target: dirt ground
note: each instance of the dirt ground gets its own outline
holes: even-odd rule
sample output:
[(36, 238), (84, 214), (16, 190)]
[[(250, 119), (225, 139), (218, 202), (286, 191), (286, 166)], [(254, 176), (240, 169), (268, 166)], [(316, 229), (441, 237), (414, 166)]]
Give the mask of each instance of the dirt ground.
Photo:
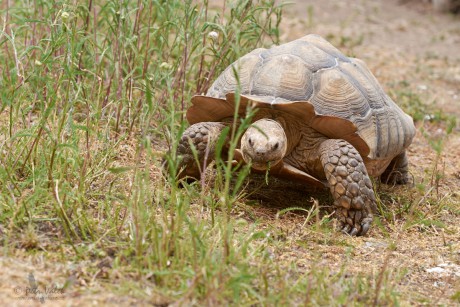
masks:
[[(420, 96), (424, 102), (460, 119), (460, 17), (434, 12), (429, 3), (423, 1), (369, 0), (329, 0), (313, 1), (299, 0), (287, 6), (281, 27), (281, 41), (286, 42), (310, 33), (320, 34), (346, 53), (364, 60), (385, 89), (390, 89), (396, 84), (407, 83), (410, 90)], [(398, 289), (401, 293), (417, 293), (435, 303), (451, 305), (449, 298), (460, 289), (460, 217), (441, 211), (438, 217), (447, 227), (444, 231), (434, 227), (427, 227), (423, 232), (416, 228), (406, 228), (403, 218), (396, 219), (389, 229), (383, 229), (375, 226), (366, 238), (342, 238), (347, 243), (340, 246), (321, 243), (311, 247), (300, 247), (295, 245), (294, 240), (313, 232), (306, 233), (302, 226), (305, 218), (293, 214), (275, 222), (276, 208), (259, 209), (261, 214), (266, 213), (265, 223), (290, 233), (293, 239), (287, 242), (286, 253), (276, 256), (281, 260), (289, 258), (300, 266), (309, 267), (313, 248), (322, 255), (320, 264), (338, 270), (346, 261), (356, 263), (355, 271), (378, 274), (387, 258), (390, 268), (404, 268), (408, 270)], [(66, 281), (51, 280), (49, 276), (62, 276), (63, 272), (73, 269), (72, 265), (44, 263), (19, 257), (15, 259), (0, 258), (0, 292), (11, 290), (11, 285), (28, 286), (23, 272), (33, 269), (42, 283)], [(440, 160), (445, 173), (440, 183), (440, 195), (458, 203), (460, 198), (460, 130), (458, 122), (452, 134), (448, 136)], [(437, 156), (425, 137), (419, 132), (409, 150), (410, 165), (416, 184), (427, 182), (429, 177), (426, 172), (434, 162)], [(90, 292), (75, 292), (73, 296), (64, 298), (67, 304), (95, 305), (102, 303), (97, 293), (105, 289), (92, 288)], [(427, 125), (427, 133), (434, 137), (444, 137), (446, 133), (444, 124)], [(102, 298), (105, 305), (113, 303), (127, 305), (136, 304), (136, 299), (123, 301), (118, 297), (107, 294)], [(41, 303), (12, 300), (6, 304), (22, 306)], [(348, 244), (355, 247), (350, 259), (346, 256)], [(47, 306), (62, 305), (62, 301), (46, 301)], [(391, 249), (388, 242), (392, 242), (395, 246)]]

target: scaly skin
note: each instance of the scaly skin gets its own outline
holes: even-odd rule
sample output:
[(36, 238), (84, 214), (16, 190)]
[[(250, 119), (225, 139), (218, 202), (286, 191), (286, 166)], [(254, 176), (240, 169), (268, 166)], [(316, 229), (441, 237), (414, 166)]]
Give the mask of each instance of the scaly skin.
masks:
[[(180, 171), (179, 178), (182, 178), (188, 176), (195, 178), (200, 178), (202, 170), (215, 159), (215, 149), (217, 141), (222, 131), (226, 127), (226, 123), (214, 122), (201, 122), (191, 126), (185, 130), (179, 143), (177, 151), (178, 155), (182, 157), (179, 167)], [(190, 143), (195, 147), (197, 152), (198, 164), (195, 158)]]
[(394, 158), (393, 159), (388, 166), (385, 171), (381, 174), (380, 179), (382, 183), (389, 184), (407, 184), (410, 178), (409, 174), (408, 165), (408, 161), (407, 156), (405, 151)]
[(336, 214), (340, 224), (341, 231), (353, 235), (365, 235), (369, 229), (373, 219), (373, 213), (376, 209), (376, 201), (371, 181), (359, 152), (350, 144), (343, 140), (333, 139), (329, 139), (320, 144), (319, 148), (321, 164), (323, 165), (326, 178), (330, 186), (330, 190), (333, 196), (336, 209)]

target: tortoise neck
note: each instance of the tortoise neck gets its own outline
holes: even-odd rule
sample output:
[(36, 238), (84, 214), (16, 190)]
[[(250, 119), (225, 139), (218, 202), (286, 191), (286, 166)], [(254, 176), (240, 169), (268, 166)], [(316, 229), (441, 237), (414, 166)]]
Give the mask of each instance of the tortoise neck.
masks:
[(300, 122), (296, 119), (292, 117), (288, 116), (288, 117), (284, 116), (280, 116), (274, 119), (274, 120), (279, 123), (284, 130), (287, 137), (288, 142), (287, 143), (287, 153), (289, 153), (299, 144), (301, 137), (300, 131), (302, 126)]

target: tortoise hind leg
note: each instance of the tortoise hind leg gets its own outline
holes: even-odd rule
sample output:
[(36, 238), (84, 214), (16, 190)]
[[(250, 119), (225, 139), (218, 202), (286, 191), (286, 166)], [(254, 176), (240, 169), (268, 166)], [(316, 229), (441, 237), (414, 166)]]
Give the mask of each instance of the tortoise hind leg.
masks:
[(381, 174), (380, 179), (382, 183), (389, 184), (407, 184), (410, 178), (408, 168), (408, 161), (407, 156), (405, 151), (404, 151), (393, 159), (388, 166), (385, 171)]
[[(215, 151), (217, 142), (222, 131), (226, 126), (226, 124), (218, 122), (200, 122), (191, 126), (185, 130), (179, 142), (177, 153), (182, 159), (179, 164), (179, 179), (187, 176), (199, 179), (204, 168), (215, 159)], [(195, 158), (192, 147), (196, 149), (198, 161)]]
[(347, 141), (338, 139), (329, 139), (322, 142), (319, 148), (320, 152), (320, 159), (334, 199), (334, 204), (336, 208), (336, 214), (339, 221), (341, 231), (353, 235), (365, 235), (369, 229), (373, 219), (373, 213), (376, 209), (376, 201), (371, 181), (359, 152)]

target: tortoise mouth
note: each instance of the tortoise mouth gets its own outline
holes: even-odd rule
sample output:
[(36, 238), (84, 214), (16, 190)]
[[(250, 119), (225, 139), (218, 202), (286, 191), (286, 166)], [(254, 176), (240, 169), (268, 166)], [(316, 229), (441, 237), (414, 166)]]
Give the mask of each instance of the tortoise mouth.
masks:
[(282, 160), (277, 160), (265, 161), (261, 162), (252, 160), (251, 163), (251, 167), (256, 170), (263, 171), (269, 170), (279, 163)]
[(242, 156), (245, 163), (250, 164), (252, 169), (254, 169), (260, 171), (265, 171), (271, 169), (280, 162), (281, 162), (282, 159), (267, 159), (263, 157), (254, 157), (249, 154), (245, 151), (243, 149), (242, 154)]

